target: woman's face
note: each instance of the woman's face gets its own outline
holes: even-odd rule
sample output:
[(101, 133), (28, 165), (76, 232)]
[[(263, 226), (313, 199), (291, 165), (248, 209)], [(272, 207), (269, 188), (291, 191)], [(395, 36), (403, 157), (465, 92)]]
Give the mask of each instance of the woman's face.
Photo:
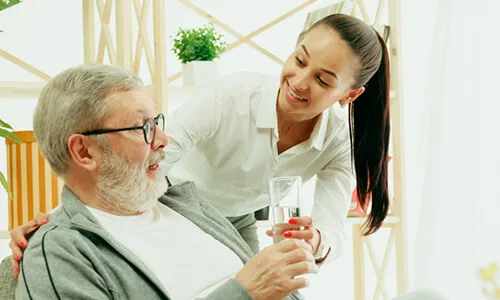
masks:
[(335, 103), (340, 101), (343, 105), (352, 101), (364, 91), (363, 87), (355, 90), (351, 89), (354, 83), (354, 76), (357, 69), (358, 59), (346, 42), (341, 39), (337, 32), (324, 26), (318, 26), (307, 34), (284, 64), (280, 79), (280, 93), (278, 99), (278, 109), (289, 117), (296, 120), (310, 120)]

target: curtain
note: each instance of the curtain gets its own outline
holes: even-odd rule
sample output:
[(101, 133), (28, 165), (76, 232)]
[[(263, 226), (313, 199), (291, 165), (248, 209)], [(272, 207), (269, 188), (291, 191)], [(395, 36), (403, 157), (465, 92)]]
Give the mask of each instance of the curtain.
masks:
[(406, 180), (409, 223), (410, 274), (412, 288), (433, 288), (439, 290), (451, 299), (482, 299), (478, 268), (492, 261), (500, 262), (500, 191), (500, 95), (498, 88), (500, 84), (500, 0), (442, 0), (438, 1), (414, 1), (403, 3), (403, 48), (404, 116), (407, 175)]

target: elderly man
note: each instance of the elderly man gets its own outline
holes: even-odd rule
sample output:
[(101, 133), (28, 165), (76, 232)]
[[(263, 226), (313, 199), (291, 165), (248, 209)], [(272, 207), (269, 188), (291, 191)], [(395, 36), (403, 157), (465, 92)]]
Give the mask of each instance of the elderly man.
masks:
[(301, 275), (319, 271), (308, 245), (298, 240), (289, 240), (266, 248), (252, 258), (251, 250), (228, 220), (198, 196), (195, 186), (191, 182), (168, 188), (162, 168), (164, 148), (169, 142), (164, 130), (164, 116), (155, 114), (154, 103), (145, 91), (142, 82), (135, 74), (117, 67), (101, 65), (87, 65), (68, 69), (51, 80), (42, 91), (34, 117), (34, 131), (41, 150), (53, 169), (65, 182), (62, 194), (62, 207), (52, 214), (50, 222), (36, 232), (24, 253), (16, 293), (17, 299), (284, 299), (301, 299), (296, 291), (308, 284)]

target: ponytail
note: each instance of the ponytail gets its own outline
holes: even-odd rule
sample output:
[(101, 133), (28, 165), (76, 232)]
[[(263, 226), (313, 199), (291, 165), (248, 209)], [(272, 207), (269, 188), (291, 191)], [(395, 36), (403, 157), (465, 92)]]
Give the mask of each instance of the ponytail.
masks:
[[(365, 91), (354, 101), (349, 104), (349, 124), (352, 156), (357, 182), (356, 192), (361, 206), (369, 214), (363, 226), (364, 235), (374, 234), (382, 225), (388, 213), (390, 204), (388, 192), (388, 158), (390, 127), (390, 80), (389, 57), (385, 42), (378, 32), (358, 18), (344, 14), (330, 14), (312, 25), (309, 31), (319, 26), (325, 26), (337, 32), (340, 36), (350, 47), (353, 52), (358, 58), (359, 68), (355, 74), (352, 88), (357, 89), (365, 85)], [(367, 209), (370, 203), (371, 208)]]
[(377, 33), (378, 39), (382, 48), (382, 56), (379, 68), (365, 86), (365, 91), (353, 102), (349, 106), (349, 117), (350, 137), (357, 183), (357, 194), (361, 207), (366, 211), (369, 203), (371, 203), (371, 208), (363, 230), (365, 236), (375, 233), (382, 225), (388, 213), (390, 203), (388, 189), (388, 157), (390, 129), (390, 70), (388, 53), (386, 45), (382, 37)]

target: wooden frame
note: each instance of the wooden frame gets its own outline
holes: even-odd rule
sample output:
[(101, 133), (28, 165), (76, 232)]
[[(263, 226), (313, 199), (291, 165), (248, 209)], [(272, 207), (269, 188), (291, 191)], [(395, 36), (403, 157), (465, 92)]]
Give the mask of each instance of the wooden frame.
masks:
[[(391, 63), (391, 95), (392, 137), (393, 152), (392, 156), (394, 188), (394, 196), (392, 200), (390, 217), (384, 223), (384, 228), (389, 228), (390, 232), (389, 239), (385, 248), (382, 265), (378, 262), (375, 256), (371, 237), (363, 237), (360, 232), (359, 225), (354, 225), (353, 233), (354, 247), (354, 266), (355, 300), (366, 300), (365, 284), (365, 272), (364, 249), (366, 248), (377, 278), (377, 282), (373, 299), (389, 299), (388, 293), (384, 284), (386, 271), (393, 249), (395, 250), (396, 270), (397, 294), (401, 294), (408, 291), (407, 242), (405, 204), (406, 195), (404, 187), (404, 158), (402, 122), (401, 117), (403, 110), (401, 101), (402, 97), (401, 84), (401, 33), (400, 0), (387, 0), (388, 14), (390, 30), (388, 47)], [(382, 12), (386, 5), (386, 0), (379, 0), (374, 21), (371, 21), (364, 0), (352, 0), (356, 3), (351, 15), (356, 15), (356, 5), (359, 10), (364, 21), (377, 29), (381, 29), (380, 19)]]
[[(111, 63), (120, 65), (139, 74), (141, 58), (145, 55), (148, 69), (153, 83), (148, 87), (154, 97), (158, 110), (167, 114), (167, 83), (181, 77), (181, 72), (166, 78), (166, 63), (165, 0), (142, 0), (142, 6), (140, 0), (82, 0), (83, 14), (84, 63), (103, 62), (106, 52)], [(393, 246), (395, 251), (397, 282), (397, 294), (408, 291), (408, 283), (405, 202), (404, 175), (404, 157), (402, 124), (401, 57), (401, 33), (400, 0), (372, 0), (378, 2), (374, 20), (371, 19), (364, 0), (347, 0), (353, 4), (351, 14), (359, 17), (375, 28), (379, 28), (382, 12), (388, 7), (390, 34), (392, 132), (394, 185), (394, 197), (391, 208), (391, 214), (384, 223), (384, 227), (391, 230), (390, 238), (386, 247), (383, 262), (379, 263), (375, 257), (371, 238), (361, 236), (361, 228), (362, 218), (349, 218), (353, 228), (355, 300), (365, 300), (365, 265), (364, 248), (368, 250), (369, 258), (377, 276), (377, 282), (374, 299), (380, 296), (384, 299), (388, 297), (384, 282), (387, 262), (391, 256)], [(252, 39), (317, 1), (318, 0), (306, 0), (300, 5), (246, 35), (241, 34), (188, 0), (177, 0), (198, 14), (235, 36), (237, 40), (228, 46), (226, 53), (245, 43), (279, 64), (283, 64), (283, 60), (256, 43)], [(44, 83), (26, 83), (0, 82), (0, 96), (17, 97), (37, 97)], [(45, 81), (51, 79), (49, 75), (0, 48), (0, 56), (8, 60)], [(153, 45), (152, 47), (146, 28), (151, 6), (153, 22)], [(131, 24), (134, 17), (138, 23), (138, 34), (135, 46), (133, 46)], [(98, 41), (95, 27), (96, 9), (100, 20)], [(113, 4), (115, 4), (116, 24), (110, 24)], [(110, 29), (111, 25), (117, 26), (114, 40)]]
[[(154, 98), (157, 109), (167, 115), (167, 96), (165, 84), (167, 80), (166, 69), (165, 0), (143, 0), (141, 5), (141, 0), (82, 0), (84, 54), (83, 63), (103, 63), (107, 51), (109, 63), (119, 65), (139, 74), (141, 58), (145, 55), (152, 82), (148, 87)], [(18, 97), (37, 98), (45, 82), (18, 83), (14, 82), (0, 82), (0, 97)], [(51, 76), (0, 48), (0, 56), (27, 71), (46, 81), (50, 80)], [(153, 20), (153, 48), (146, 29), (149, 12), (152, 8)], [(134, 17), (138, 23), (138, 34), (134, 53), (132, 30), (132, 24)], [(96, 9), (100, 24), (98, 29), (95, 25), (96, 17)], [(114, 7), (115, 24), (110, 23)], [(110, 28), (115, 25), (115, 37)], [(96, 28), (100, 32), (96, 41)]]
[[(166, 82), (166, 45), (165, 22), (165, 0), (141, 0), (94, 0), (82, 0), (83, 8), (84, 36), (84, 63), (104, 62), (105, 51), (107, 52), (110, 63), (122, 66), (139, 74), (141, 65), (141, 59), (145, 56), (149, 73), (153, 82), (148, 88), (152, 94), (158, 111), (168, 114)], [(96, 56), (95, 37), (95, 3), (97, 7), (101, 24)], [(110, 29), (110, 20), (113, 2), (115, 3), (116, 35), (116, 48)], [(147, 21), (151, 8), (153, 20), (153, 46), (152, 48), (147, 30)], [(136, 19), (138, 26), (138, 33), (135, 46), (135, 52), (132, 37), (132, 19)]]
[(393, 229), (396, 233), (395, 239), (397, 284), (398, 294), (402, 294), (408, 290), (407, 232), (406, 225), (406, 192), (404, 183), (405, 169), (403, 130), (402, 116), (404, 112), (402, 101), (402, 76), (401, 35), (401, 13), (400, 0), (388, 0), (389, 18), (390, 24), (394, 24), (391, 29), (390, 35), (391, 79), (391, 86), (395, 93), (391, 100), (392, 122), (393, 159), (394, 189), (393, 214), (399, 217), (400, 221), (394, 225)]
[[(188, 0), (177, 0), (198, 14), (208, 19), (209, 21), (225, 30), (239, 39), (232, 43), (231, 43), (222, 54), (225, 54), (243, 43), (247, 44), (262, 54), (279, 64), (283, 64), (284, 61), (251, 40), (251, 39), (264, 32), (314, 3), (318, 0), (309, 0), (278, 17), (250, 33), (246, 35), (243, 35), (236, 31), (226, 24), (211, 15)], [(183, 73), (179, 72), (167, 78), (169, 83), (181, 77)]]

